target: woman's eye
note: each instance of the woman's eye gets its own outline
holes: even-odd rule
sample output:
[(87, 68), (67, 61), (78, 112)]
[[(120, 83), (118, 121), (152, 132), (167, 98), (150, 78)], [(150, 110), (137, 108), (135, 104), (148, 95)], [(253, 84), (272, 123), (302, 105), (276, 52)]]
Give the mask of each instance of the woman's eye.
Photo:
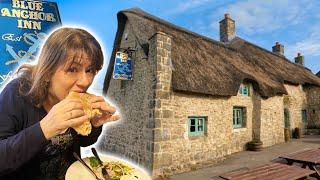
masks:
[(77, 69), (73, 67), (72, 67), (68, 69), (68, 72), (77, 72)]
[(90, 68), (85, 72), (94, 74), (95, 72), (93, 68)]

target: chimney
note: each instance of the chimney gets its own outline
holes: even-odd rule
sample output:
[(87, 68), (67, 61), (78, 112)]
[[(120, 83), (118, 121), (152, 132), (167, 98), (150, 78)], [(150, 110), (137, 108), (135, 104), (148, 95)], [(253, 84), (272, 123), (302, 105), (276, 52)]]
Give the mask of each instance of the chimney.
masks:
[(276, 42), (275, 46), (272, 47), (272, 52), (276, 53), (280, 55), (284, 56), (284, 46), (278, 42)]
[(303, 66), (304, 66), (304, 56), (303, 56), (299, 53), (298, 52), (297, 57), (293, 58), (295, 59), (295, 63), (299, 64)]
[(220, 41), (223, 42), (228, 42), (232, 40), (235, 36), (235, 22), (232, 18), (231, 20), (230, 14), (226, 13), (224, 16), (224, 19), (219, 22), (220, 26)]

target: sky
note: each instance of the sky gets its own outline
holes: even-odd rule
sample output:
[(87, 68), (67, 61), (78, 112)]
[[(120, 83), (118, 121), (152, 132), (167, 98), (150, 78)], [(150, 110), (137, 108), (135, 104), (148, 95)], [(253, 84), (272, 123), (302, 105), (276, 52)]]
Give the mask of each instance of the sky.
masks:
[(99, 73), (94, 83), (94, 89), (102, 89), (104, 78), (108, 64), (117, 28), (117, 12), (128, 8), (137, 7), (149, 13), (174, 24), (213, 39), (219, 40), (219, 21), (223, 19), (225, 13), (229, 13), (236, 24), (236, 35), (246, 40), (270, 51), (277, 41), (284, 45), (285, 56), (292, 61), (299, 51), (305, 58), (305, 66), (310, 69), (313, 73), (317, 73), (320, 69), (320, 1), (316, 0), (241, 0), (237, 1), (233, 0), (137, 0), (48, 0), (52, 2), (57, 2), (60, 13), (61, 20), (63, 25), (76, 26), (86, 28), (95, 35), (104, 47), (105, 57), (105, 62), (103, 70)]

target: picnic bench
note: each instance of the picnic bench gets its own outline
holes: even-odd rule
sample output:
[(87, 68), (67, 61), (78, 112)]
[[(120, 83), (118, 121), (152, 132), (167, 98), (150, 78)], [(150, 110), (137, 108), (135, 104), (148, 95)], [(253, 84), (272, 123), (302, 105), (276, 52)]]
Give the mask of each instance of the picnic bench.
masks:
[(313, 170), (317, 173), (316, 174), (317, 179), (320, 179), (320, 172), (316, 168), (317, 165), (320, 165), (320, 149), (307, 149), (300, 151), (285, 155), (279, 157), (286, 160), (288, 165), (292, 165), (293, 163), (297, 163), (303, 165), (300, 167), (304, 168), (308, 168), (307, 167), (311, 170)]
[(221, 175), (220, 176), (221, 178), (229, 180), (294, 180), (303, 178), (315, 173), (315, 171), (307, 169), (304, 169), (300, 167), (296, 166), (291, 166), (286, 164), (276, 163), (272, 163), (250, 169), (231, 172)]

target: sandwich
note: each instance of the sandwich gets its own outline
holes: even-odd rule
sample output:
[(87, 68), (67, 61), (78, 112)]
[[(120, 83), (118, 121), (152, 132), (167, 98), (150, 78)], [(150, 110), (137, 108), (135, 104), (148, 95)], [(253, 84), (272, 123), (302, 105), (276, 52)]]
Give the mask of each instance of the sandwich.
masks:
[(94, 96), (93, 95), (88, 93), (84, 93), (70, 92), (67, 98), (80, 99), (82, 104), (83, 104), (83, 108), (84, 112), (89, 118), (88, 120), (78, 126), (72, 128), (79, 134), (83, 136), (88, 136), (91, 132), (92, 126), (90, 120), (100, 117), (102, 114), (102, 112), (98, 109), (94, 109), (92, 108), (90, 103), (89, 102), (90, 98)]

